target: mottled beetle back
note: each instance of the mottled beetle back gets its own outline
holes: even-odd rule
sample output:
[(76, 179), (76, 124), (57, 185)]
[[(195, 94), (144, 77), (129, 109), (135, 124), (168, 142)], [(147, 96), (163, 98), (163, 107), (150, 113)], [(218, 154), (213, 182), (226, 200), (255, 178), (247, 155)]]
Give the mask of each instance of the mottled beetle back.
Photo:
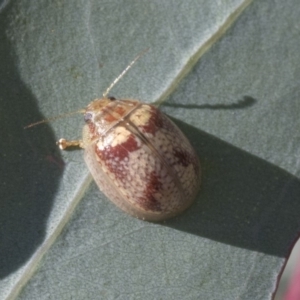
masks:
[(194, 200), (200, 185), (200, 167), (198, 158), (194, 150), (184, 135), (172, 121), (155, 107), (135, 100), (111, 100), (107, 98), (94, 100), (86, 109), (85, 116), (86, 123), (83, 135), (83, 140), (85, 151), (84, 157), (89, 169), (97, 184), (107, 197), (123, 210), (135, 217), (150, 221), (157, 221), (166, 219), (176, 215), (187, 208)]

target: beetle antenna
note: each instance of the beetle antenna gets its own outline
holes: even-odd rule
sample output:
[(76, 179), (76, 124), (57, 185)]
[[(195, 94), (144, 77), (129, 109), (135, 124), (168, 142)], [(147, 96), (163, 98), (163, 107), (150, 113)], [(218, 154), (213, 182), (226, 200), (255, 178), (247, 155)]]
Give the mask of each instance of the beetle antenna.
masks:
[(63, 114), (53, 117), (36, 122), (28, 125), (23, 128), (26, 129), (27, 129), (35, 126), (41, 124), (50, 122), (61, 118), (69, 116), (80, 113), (84, 113), (86, 111), (83, 109), (80, 110), (71, 112)]
[(148, 48), (144, 50), (134, 58), (134, 59), (122, 72), (111, 84), (106, 90), (103, 94), (103, 96), (105, 99), (110, 91), (114, 86), (127, 72), (139, 58), (145, 54), (149, 49), (150, 48)]
[[(111, 84), (106, 90), (103, 94), (103, 97), (106, 98), (108, 94), (113, 87), (127, 72), (139, 58), (143, 56), (149, 49), (150, 48), (148, 48), (144, 50), (134, 58), (134, 59), (122, 72)], [(41, 124), (46, 123), (65, 117), (80, 113), (85, 113), (85, 110), (83, 109), (80, 110), (71, 112), (53, 117), (46, 119), (33, 123), (30, 124), (24, 127), (24, 129), (27, 129), (35, 126)]]

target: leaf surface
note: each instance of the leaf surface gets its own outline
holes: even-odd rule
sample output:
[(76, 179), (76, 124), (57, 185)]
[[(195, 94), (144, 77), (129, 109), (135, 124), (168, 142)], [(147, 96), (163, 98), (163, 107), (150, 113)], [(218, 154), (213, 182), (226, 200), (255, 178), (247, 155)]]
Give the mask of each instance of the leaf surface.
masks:
[[(299, 231), (300, 192), (299, 169), (300, 90), (299, 86), (300, 64), (299, 16), (300, 8), (294, 0), (288, 4), (277, 1), (176, 1), (26, 1), (2, 1), (0, 5), (0, 62), (0, 128), (2, 138), (0, 187), (2, 198), (0, 242), (1, 273), (0, 294), (1, 299), (106, 299), (271, 299), (276, 288), (278, 277)], [(24, 125), (84, 107), (93, 99), (100, 96), (113, 80), (137, 54), (149, 47), (149, 51), (111, 91), (115, 97), (140, 99), (150, 103), (159, 102), (162, 110), (170, 116), (189, 138), (199, 155), (202, 168), (202, 188), (194, 205), (183, 215), (160, 224), (151, 224), (133, 218), (120, 211), (102, 195), (90, 177), (80, 151), (59, 152), (54, 142), (59, 138), (75, 139), (81, 136), (82, 116), (70, 117), (25, 130)]]

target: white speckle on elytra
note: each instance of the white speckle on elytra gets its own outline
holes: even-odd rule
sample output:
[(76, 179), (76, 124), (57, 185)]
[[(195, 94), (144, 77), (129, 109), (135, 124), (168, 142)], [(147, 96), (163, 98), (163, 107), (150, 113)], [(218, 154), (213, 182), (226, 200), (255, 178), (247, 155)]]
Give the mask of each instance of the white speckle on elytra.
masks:
[[(142, 107), (131, 114), (130, 118), (131, 122), (132, 122), (137, 126), (143, 126), (147, 125), (151, 117), (151, 113), (150, 108), (149, 106), (142, 105)], [(141, 112), (142, 110), (142, 114)]]
[(121, 126), (117, 126), (112, 135), (113, 137), (113, 139), (110, 144), (113, 148), (114, 147), (121, 144), (126, 142), (131, 134), (132, 133), (123, 127)]
[(164, 177), (162, 178), (166, 177), (167, 173), (167, 169), (165, 167), (164, 169), (160, 171), (161, 177)]

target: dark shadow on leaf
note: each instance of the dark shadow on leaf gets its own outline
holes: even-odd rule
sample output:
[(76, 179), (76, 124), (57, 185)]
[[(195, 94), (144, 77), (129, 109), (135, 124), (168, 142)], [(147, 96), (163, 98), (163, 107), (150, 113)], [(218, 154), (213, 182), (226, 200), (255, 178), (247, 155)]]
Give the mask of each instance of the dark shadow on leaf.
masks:
[(201, 162), (202, 174), (201, 190), (194, 204), (182, 215), (167, 221), (163, 225), (223, 243), (272, 255), (283, 257), (289, 254), (292, 246), (300, 232), (300, 220), (299, 216), (300, 206), (300, 180), (282, 169), (268, 162), (197, 129), (179, 121), (173, 119), (190, 140), (198, 153)]
[(243, 99), (231, 104), (204, 104), (200, 105), (192, 104), (183, 104), (175, 103), (165, 102), (160, 106), (165, 107), (185, 108), (188, 109), (201, 109), (222, 110), (243, 109), (253, 106), (257, 101), (257, 100), (249, 96), (244, 96)]
[(37, 108), (36, 100), (20, 78), (18, 70), (17, 61), (13, 48), (5, 34), (10, 14), (8, 5), (5, 12), (1, 14), (0, 29), (0, 129), (1, 143), (0, 166), (0, 190), (1, 198), (0, 221), (0, 278), (4, 278), (24, 265), (43, 241), (48, 217), (52, 206), (52, 202), (58, 186), (59, 178), (63, 171), (64, 165), (55, 144), (53, 133), (47, 125), (37, 127), (33, 129), (24, 130), (24, 126), (30, 124), (34, 120), (43, 119)]

